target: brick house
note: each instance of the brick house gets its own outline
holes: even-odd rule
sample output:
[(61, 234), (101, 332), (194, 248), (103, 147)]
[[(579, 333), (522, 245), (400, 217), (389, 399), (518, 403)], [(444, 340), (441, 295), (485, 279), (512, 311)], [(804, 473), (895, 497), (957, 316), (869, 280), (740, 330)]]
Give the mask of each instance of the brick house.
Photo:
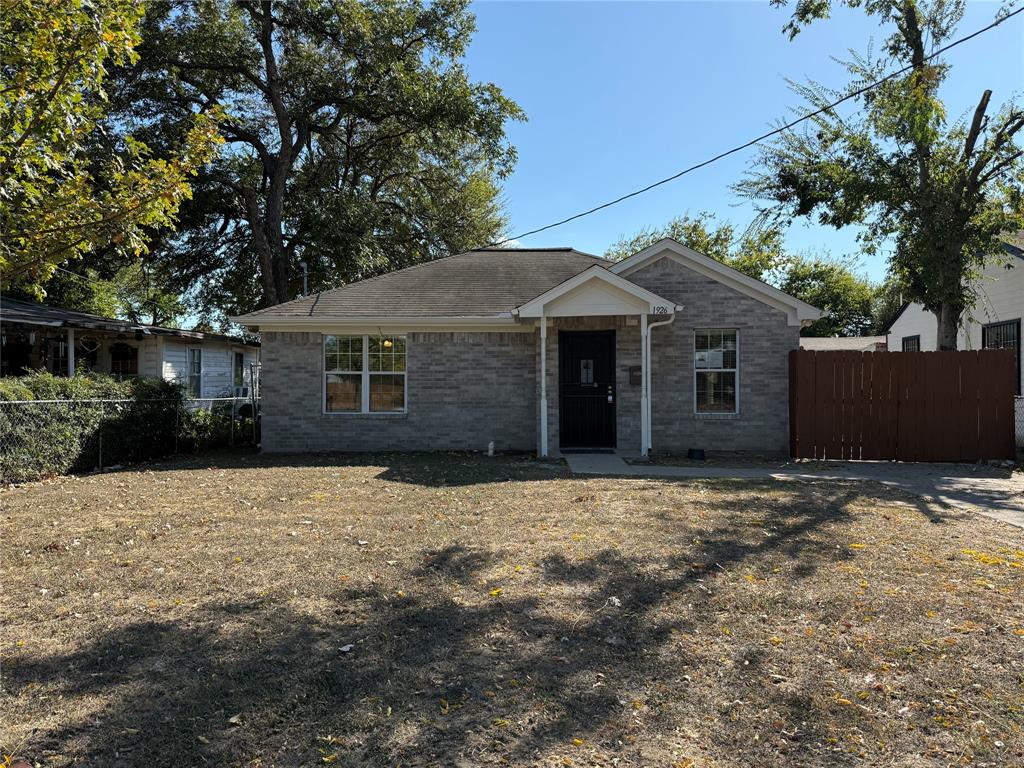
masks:
[(244, 315), (235, 320), (262, 333), (263, 449), (268, 452), (468, 449), (529, 450), (545, 456), (572, 449), (616, 449), (625, 453), (678, 452), (691, 448), (719, 451), (786, 452), (788, 445), (788, 352), (797, 348), (800, 325), (820, 319), (822, 311), (667, 238), (619, 263), (568, 249), (487, 249), (458, 254)]

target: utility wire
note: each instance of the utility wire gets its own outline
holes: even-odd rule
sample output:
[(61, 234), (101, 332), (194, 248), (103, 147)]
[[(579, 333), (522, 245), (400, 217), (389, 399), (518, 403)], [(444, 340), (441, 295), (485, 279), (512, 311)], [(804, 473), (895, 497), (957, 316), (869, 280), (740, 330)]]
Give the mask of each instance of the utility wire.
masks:
[[(748, 141), (646, 186), (584, 211), (555, 222), (491, 243), (483, 248), (498, 247), (513, 240), (517, 240), (555, 228), (613, 206), (663, 185), (782, 133), (799, 124), (831, 110), (841, 104), (864, 94), (913, 69), (914, 65), (909, 64), (876, 81), (855, 90), (835, 101), (814, 111), (805, 114), (768, 132)], [(997, 19), (990, 24), (972, 33), (938, 49), (923, 59), (927, 61), (992, 29), (1024, 11), (1024, 6)]]

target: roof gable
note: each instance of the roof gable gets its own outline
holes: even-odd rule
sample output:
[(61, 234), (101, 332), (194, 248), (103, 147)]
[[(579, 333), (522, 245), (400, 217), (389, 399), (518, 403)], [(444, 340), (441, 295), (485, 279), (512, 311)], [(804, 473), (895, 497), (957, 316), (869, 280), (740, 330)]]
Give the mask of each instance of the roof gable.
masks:
[(546, 316), (588, 316), (644, 313), (649, 314), (670, 314), (673, 310), (673, 303), (615, 274), (606, 268), (595, 265), (545, 292), (519, 307), (516, 312), (520, 317), (527, 318)]
[(792, 326), (817, 320), (825, 316), (825, 312), (776, 288), (736, 270), (717, 260), (700, 253), (670, 238), (664, 238), (656, 243), (609, 268), (611, 272), (626, 278), (630, 275), (662, 258), (670, 258), (700, 274), (715, 280), (737, 291), (786, 312)]

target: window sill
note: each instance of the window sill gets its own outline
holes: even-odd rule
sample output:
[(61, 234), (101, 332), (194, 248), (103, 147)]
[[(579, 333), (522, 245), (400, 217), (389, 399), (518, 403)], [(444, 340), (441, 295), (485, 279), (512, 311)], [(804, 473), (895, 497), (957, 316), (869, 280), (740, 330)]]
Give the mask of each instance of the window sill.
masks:
[(700, 420), (735, 420), (741, 417), (739, 412), (731, 413), (718, 413), (698, 412), (694, 414), (694, 418)]
[(340, 411), (322, 411), (322, 415), (333, 417), (347, 417), (351, 418), (358, 417), (363, 417), (376, 419), (380, 418), (403, 419), (408, 416), (408, 411), (398, 412), (362, 412)]

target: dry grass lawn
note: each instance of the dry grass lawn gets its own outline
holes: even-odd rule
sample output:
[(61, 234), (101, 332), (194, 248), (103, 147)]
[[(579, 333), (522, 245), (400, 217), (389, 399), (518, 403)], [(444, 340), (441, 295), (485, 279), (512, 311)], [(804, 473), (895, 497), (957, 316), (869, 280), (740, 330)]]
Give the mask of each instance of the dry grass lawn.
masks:
[(3, 490), (3, 703), (0, 707), (0, 750), (48, 766), (365, 766), (921, 766), (1024, 765), (1024, 532), (975, 516), (930, 513), (911, 497), (868, 484), (569, 478), (562, 467), (515, 457), (409, 456), (264, 458), (228, 455)]

